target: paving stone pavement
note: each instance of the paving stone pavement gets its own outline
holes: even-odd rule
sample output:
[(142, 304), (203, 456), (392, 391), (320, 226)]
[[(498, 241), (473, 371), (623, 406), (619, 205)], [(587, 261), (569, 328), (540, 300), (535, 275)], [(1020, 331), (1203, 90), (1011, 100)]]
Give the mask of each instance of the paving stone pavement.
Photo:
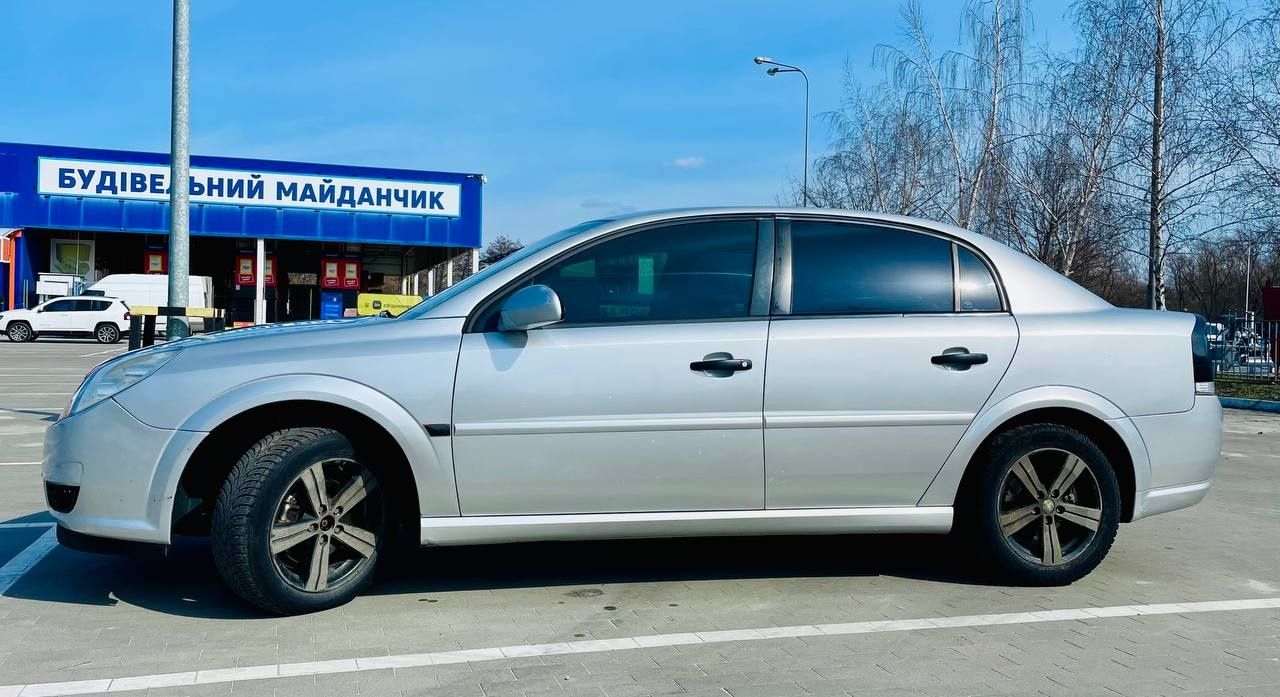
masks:
[[(265, 618), (232, 597), (217, 580), (204, 541), (183, 541), (165, 561), (148, 562), (54, 550), (0, 597), (0, 686), (110, 678), (303, 662), (676, 633), (1141, 604), (1280, 597), (1280, 417), (1229, 411), (1219, 474), (1209, 498), (1197, 507), (1124, 526), (1108, 559), (1090, 577), (1065, 588), (1020, 588), (993, 584), (982, 575), (983, 561), (953, 548), (945, 538), (903, 536), (729, 539), (571, 543), (422, 550), (391, 567), (370, 593), (345, 607), (304, 617)], [(1280, 696), (1280, 610), (1264, 609), (738, 641), (252, 680), (111, 692), (126, 695), (554, 695), (558, 697), (873, 695), (877, 697), (991, 695), (1193, 695)], [(113, 350), (88, 341), (14, 345), (0, 341), (0, 526), (44, 521), (37, 464), (42, 434), (85, 372)], [(0, 566), (26, 547), (42, 529), (0, 527)]]

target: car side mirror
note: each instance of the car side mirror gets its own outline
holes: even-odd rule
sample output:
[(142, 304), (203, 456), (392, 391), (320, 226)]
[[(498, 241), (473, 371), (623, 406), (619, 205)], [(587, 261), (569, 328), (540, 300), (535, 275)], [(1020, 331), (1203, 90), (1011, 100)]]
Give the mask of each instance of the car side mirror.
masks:
[(560, 299), (553, 289), (545, 285), (535, 284), (521, 289), (509, 296), (503, 304), (499, 314), (498, 330), (503, 332), (516, 331), (525, 331), (563, 321), (564, 313)]

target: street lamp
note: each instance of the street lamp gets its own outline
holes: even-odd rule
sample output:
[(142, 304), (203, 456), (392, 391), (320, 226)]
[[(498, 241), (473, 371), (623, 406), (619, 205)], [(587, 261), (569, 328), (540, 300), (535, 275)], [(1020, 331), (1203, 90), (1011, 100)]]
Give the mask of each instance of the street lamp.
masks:
[(772, 66), (765, 72), (770, 76), (774, 76), (780, 73), (799, 73), (804, 80), (805, 88), (804, 154), (803, 182), (802, 187), (802, 199), (805, 205), (809, 205), (807, 182), (808, 166), (808, 154), (809, 106), (809, 81), (806, 73), (800, 67), (777, 62), (768, 57), (756, 56), (753, 61), (758, 65), (767, 64)]

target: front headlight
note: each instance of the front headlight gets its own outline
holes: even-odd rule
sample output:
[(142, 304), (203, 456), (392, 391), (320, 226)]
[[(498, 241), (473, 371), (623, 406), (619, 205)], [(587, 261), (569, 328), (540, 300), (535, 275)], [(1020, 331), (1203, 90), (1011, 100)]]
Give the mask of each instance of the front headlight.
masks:
[(177, 346), (161, 346), (134, 353), (126, 354), (116, 359), (101, 364), (88, 374), (73, 396), (63, 414), (63, 418), (73, 415), (103, 400), (111, 397), (154, 373), (179, 353), (183, 347)]

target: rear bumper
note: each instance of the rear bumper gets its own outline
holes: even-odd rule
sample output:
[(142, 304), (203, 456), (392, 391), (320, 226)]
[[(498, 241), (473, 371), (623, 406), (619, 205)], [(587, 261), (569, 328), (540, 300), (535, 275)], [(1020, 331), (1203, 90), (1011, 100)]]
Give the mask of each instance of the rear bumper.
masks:
[(1222, 435), (1222, 408), (1217, 396), (1197, 396), (1191, 410), (1174, 414), (1134, 417), (1130, 419), (1141, 435), (1147, 451), (1151, 470), (1150, 487), (1136, 493), (1133, 520), (1195, 505), (1206, 496), (1211, 485), (1210, 481), (1220, 459)]

